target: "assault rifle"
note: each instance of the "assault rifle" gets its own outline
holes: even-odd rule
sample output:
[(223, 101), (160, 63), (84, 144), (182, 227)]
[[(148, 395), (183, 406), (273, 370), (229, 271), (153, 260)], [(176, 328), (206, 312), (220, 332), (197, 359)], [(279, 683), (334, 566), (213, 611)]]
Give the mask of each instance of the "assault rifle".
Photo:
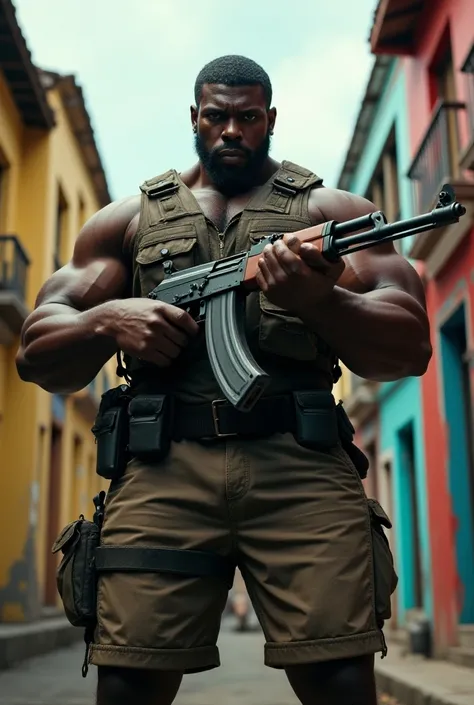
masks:
[[(249, 411), (267, 388), (270, 378), (254, 359), (249, 349), (244, 330), (245, 310), (244, 306), (246, 293), (258, 289), (256, 276), (260, 256), (266, 245), (283, 237), (284, 233), (273, 233), (263, 237), (247, 251), (212, 262), (175, 272), (171, 261), (164, 262), (165, 278), (147, 297), (183, 308), (198, 322), (205, 322), (205, 333), (208, 353), (213, 372), (224, 395), (234, 407), (241, 411)], [(454, 190), (446, 183), (438, 197), (437, 205), (431, 212), (389, 224), (383, 212), (379, 211), (340, 223), (333, 220), (292, 233), (302, 242), (310, 242), (317, 246), (327, 261), (336, 262), (343, 256), (354, 252), (458, 222), (466, 211), (465, 207), (455, 200)]]

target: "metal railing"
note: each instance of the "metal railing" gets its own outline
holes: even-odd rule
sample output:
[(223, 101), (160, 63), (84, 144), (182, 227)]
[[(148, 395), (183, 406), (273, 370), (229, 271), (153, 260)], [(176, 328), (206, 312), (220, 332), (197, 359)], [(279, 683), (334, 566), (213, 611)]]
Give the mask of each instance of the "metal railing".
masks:
[(466, 108), (465, 103), (457, 102), (439, 101), (430, 124), (424, 138), (408, 172), (408, 177), (413, 181), (414, 191), (414, 203), (417, 213), (425, 212), (431, 208), (441, 185), (442, 180), (457, 175), (458, 149), (458, 113)]
[(17, 237), (13, 235), (0, 235), (0, 291), (14, 291), (22, 301), (24, 301), (26, 292), (26, 282), (27, 270), (30, 263), (29, 257)]

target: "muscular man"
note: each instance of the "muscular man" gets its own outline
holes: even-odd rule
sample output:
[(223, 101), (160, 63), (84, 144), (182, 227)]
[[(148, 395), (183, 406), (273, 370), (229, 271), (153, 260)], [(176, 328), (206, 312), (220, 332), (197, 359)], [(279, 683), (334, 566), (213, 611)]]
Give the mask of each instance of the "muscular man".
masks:
[[(172, 170), (141, 185), (142, 194), (111, 204), (92, 217), (79, 234), (71, 262), (47, 280), (24, 327), (17, 362), (20, 376), (53, 393), (70, 393), (87, 385), (117, 349), (127, 355), (134, 393), (171, 393), (186, 418), (211, 419), (211, 402), (222, 397), (211, 372), (202, 330), (185, 311), (145, 298), (164, 277), (163, 262), (171, 259), (176, 270), (245, 250), (266, 232), (286, 232), (290, 235), (266, 249), (259, 263), (259, 291), (247, 297), (247, 335), (252, 352), (273, 379), (266, 396), (250, 414), (255, 435), (237, 433), (223, 438), (207, 431), (205, 439), (192, 431), (172, 440), (168, 456), (156, 462), (131, 459), (122, 477), (111, 482), (102, 537), (105, 544), (206, 550), (236, 559), (266, 637), (265, 664), (285, 670), (295, 692), (303, 705), (376, 705), (373, 663), (374, 654), (385, 649), (375, 584), (368, 503), (358, 472), (339, 442), (326, 449), (298, 444), (293, 430), (279, 427), (280, 402), (296, 390), (331, 390), (337, 358), (357, 375), (383, 382), (425, 373), (432, 352), (422, 285), (414, 269), (388, 244), (349, 256), (343, 263), (327, 264), (315, 247), (292, 242), (291, 232), (332, 219), (343, 221), (374, 211), (374, 206), (362, 197), (323, 187), (319, 176), (290, 162), (278, 163), (268, 156), (276, 119), (270, 80), (262, 68), (247, 58), (232, 56), (211, 61), (198, 75), (191, 118), (199, 161), (183, 174)], [(184, 674), (218, 667), (217, 636), (229, 586), (216, 579), (158, 573), (117, 573), (101, 577), (98, 598), (98, 624), (90, 661), (98, 666), (98, 705), (166, 705), (173, 702)], [(212, 409), (226, 414), (227, 426), (241, 423), (223, 404)], [(275, 424), (275, 432), (258, 433), (262, 423)], [(315, 132), (310, 139), (326, 139)]]

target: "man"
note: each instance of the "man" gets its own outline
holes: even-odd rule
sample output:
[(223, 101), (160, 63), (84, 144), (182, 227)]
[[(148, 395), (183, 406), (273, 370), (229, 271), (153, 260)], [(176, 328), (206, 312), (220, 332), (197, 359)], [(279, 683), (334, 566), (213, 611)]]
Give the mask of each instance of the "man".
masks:
[[(245, 57), (227, 56), (209, 63), (197, 77), (191, 119), (199, 162), (182, 174), (170, 171), (141, 185), (142, 195), (111, 204), (90, 219), (79, 234), (71, 262), (48, 279), (24, 328), (17, 360), (20, 376), (53, 393), (70, 393), (87, 385), (117, 349), (126, 354), (134, 394), (171, 394), (181, 410), (172, 423), (179, 425), (184, 417), (193, 421), (188, 432), (175, 433), (167, 456), (155, 462), (133, 458), (108, 493), (102, 539), (105, 544), (203, 550), (237, 561), (267, 640), (265, 664), (284, 669), (297, 696), (304, 705), (376, 705), (373, 665), (374, 653), (384, 650), (380, 598), (374, 578), (370, 512), (358, 472), (338, 441), (311, 447), (297, 441), (294, 429), (281, 427), (280, 404), (300, 389), (331, 393), (337, 358), (357, 375), (382, 382), (425, 373), (432, 352), (422, 284), (413, 268), (388, 244), (349, 256), (343, 262), (328, 264), (312, 244), (299, 247), (290, 235), (266, 249), (259, 262), (258, 283), (261, 291), (247, 297), (247, 336), (252, 352), (273, 378), (267, 397), (250, 414), (256, 436), (236, 433), (220, 438), (217, 425), (199, 437), (196, 418), (209, 419), (216, 410), (238, 429), (240, 421), (224, 404), (211, 404), (222, 396), (210, 369), (203, 332), (186, 311), (145, 298), (163, 278), (166, 261), (181, 269), (247, 249), (266, 232), (292, 232), (329, 220), (344, 221), (376, 210), (364, 198), (324, 187), (315, 173), (286, 161), (280, 165), (268, 156), (276, 119), (270, 80), (261, 67)], [(103, 705), (126, 703), (166, 705), (173, 702), (183, 675), (219, 666), (216, 642), (229, 587), (223, 580), (159, 573), (106, 574), (100, 578), (97, 628), (90, 661), (98, 666), (98, 704)], [(312, 430), (321, 431), (331, 406), (314, 411)], [(261, 423), (275, 427), (263, 434)]]

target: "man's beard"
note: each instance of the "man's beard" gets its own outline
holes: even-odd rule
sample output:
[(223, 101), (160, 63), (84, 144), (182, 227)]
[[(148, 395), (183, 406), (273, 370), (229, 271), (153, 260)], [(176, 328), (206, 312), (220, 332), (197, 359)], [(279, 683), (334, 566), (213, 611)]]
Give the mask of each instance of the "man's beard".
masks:
[[(199, 134), (195, 134), (195, 149), (205, 170), (217, 188), (224, 194), (230, 196), (249, 191), (259, 183), (262, 167), (268, 156), (270, 150), (271, 136), (269, 131), (257, 149), (253, 151), (241, 146), (239, 142), (227, 142), (220, 147), (210, 151), (206, 148)], [(238, 149), (246, 156), (246, 162), (237, 165), (224, 163), (219, 155), (221, 151), (228, 149)]]

